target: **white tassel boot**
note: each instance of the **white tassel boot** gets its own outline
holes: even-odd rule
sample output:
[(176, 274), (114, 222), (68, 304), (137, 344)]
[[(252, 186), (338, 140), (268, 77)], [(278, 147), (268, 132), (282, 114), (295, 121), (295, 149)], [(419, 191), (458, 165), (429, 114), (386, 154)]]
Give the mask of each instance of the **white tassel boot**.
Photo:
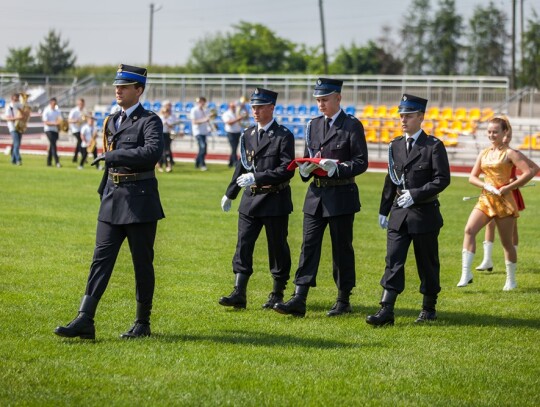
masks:
[(462, 253), (462, 273), (461, 278), (456, 287), (464, 287), (473, 282), (473, 275), (471, 271), (472, 264), (474, 257), (474, 253), (470, 252), (463, 248)]
[(492, 254), (493, 246), (493, 242), (488, 241), (484, 241), (483, 244), (483, 259), (481, 263), (477, 268), (476, 266), (476, 270), (483, 271), (487, 270), (491, 272), (493, 269)]
[(503, 291), (509, 291), (515, 289), (517, 286), (516, 280), (515, 276), (517, 263), (513, 263), (508, 261), (505, 261), (506, 269), (506, 282), (504, 288), (503, 286)]

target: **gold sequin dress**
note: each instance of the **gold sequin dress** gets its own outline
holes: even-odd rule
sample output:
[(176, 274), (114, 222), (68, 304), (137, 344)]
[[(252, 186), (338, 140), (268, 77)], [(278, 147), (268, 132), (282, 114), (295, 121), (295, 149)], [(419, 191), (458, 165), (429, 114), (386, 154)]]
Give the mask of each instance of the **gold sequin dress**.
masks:
[[(485, 182), (499, 188), (509, 183), (512, 178), (512, 173), (513, 163), (509, 160), (507, 155), (508, 149), (505, 148), (493, 150), (487, 147), (481, 154), (481, 169), (485, 176)], [(518, 208), (512, 193), (510, 192), (500, 196), (491, 193), (483, 189), (475, 208), (480, 210), (490, 217), (498, 217), (500, 218), (510, 216), (519, 217)]]

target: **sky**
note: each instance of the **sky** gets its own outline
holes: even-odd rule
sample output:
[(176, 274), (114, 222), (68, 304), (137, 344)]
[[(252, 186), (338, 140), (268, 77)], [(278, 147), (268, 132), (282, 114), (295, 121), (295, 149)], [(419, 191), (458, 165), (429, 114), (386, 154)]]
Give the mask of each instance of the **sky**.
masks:
[[(152, 63), (162, 65), (185, 65), (196, 42), (208, 35), (231, 32), (232, 26), (240, 21), (263, 24), (280, 37), (313, 47), (321, 44), (321, 30), (319, 8), (319, 0), (190, 0), (137, 0), (117, 1), (95, 0), (84, 2), (73, 0), (24, 0), (3, 2), (0, 17), (0, 66), (4, 66), (9, 48), (20, 48), (30, 46), (35, 50), (52, 28), (60, 33), (62, 40), (69, 40), (69, 47), (77, 57), (76, 65), (98, 65), (122, 63), (145, 66), (149, 60), (150, 4), (155, 6), (153, 17)], [(414, 0), (323, 0), (323, 11), (325, 24), (327, 51), (330, 56), (341, 46), (362, 45), (381, 36), (383, 25), (391, 26), (396, 36)], [(455, 0), (457, 12), (467, 20), (471, 16), (475, 6), (487, 6), (490, 0)], [(533, 8), (540, 16), (540, 0), (523, 0), (525, 20)], [(512, 0), (492, 0), (495, 5), (511, 13)], [(433, 8), (437, 8), (438, 0), (432, 0)]]

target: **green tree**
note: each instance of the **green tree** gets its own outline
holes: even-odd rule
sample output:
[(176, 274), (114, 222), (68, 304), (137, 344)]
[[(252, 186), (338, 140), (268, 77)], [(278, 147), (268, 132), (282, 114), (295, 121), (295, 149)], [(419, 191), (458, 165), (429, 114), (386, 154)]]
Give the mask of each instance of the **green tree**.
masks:
[(232, 62), (232, 51), (230, 47), (230, 42), (227, 36), (218, 33), (214, 35), (208, 35), (197, 41), (191, 51), (187, 66), (188, 72), (199, 73), (230, 73), (230, 65)]
[(523, 62), (522, 71), (520, 77), (521, 86), (533, 86), (540, 90), (540, 20), (537, 14), (533, 11), (533, 17), (527, 20), (526, 30), (523, 34)]
[(461, 49), (459, 42), (463, 28), (462, 17), (456, 14), (455, 4), (455, 0), (440, 0), (440, 4), (432, 20), (429, 25), (429, 38), (426, 45), (427, 50), (430, 57), (430, 73), (437, 75), (454, 75), (458, 74), (460, 59), (459, 53)]
[(510, 37), (505, 28), (509, 19), (502, 10), (496, 8), (491, 0), (489, 5), (485, 7), (477, 6), (474, 11), (468, 23), (469, 28), (467, 36), (468, 40), (468, 46), (466, 49), (466, 73), (470, 75), (480, 75), (501, 76), (507, 74), (507, 67), (506, 63), (507, 47)]
[(429, 55), (427, 46), (430, 36), (431, 19), (430, 14), (430, 0), (413, 0), (408, 13), (405, 17), (405, 22), (401, 28), (402, 46), (402, 52), (401, 59), (404, 65), (404, 73), (410, 75), (421, 75), (429, 72)]
[(45, 38), (43, 43), (39, 44), (37, 52), (37, 63), (41, 72), (41, 73), (49, 75), (62, 74), (75, 66), (76, 57), (73, 51), (68, 49), (69, 41), (62, 41), (59, 33), (57, 34), (54, 30), (50, 30)]
[(348, 48), (341, 46), (337, 51), (333, 62), (331, 63), (329, 71), (334, 74), (396, 74), (401, 72), (402, 66), (401, 62), (397, 60), (391, 55), (387, 54), (383, 49), (376, 45), (374, 41), (369, 41), (367, 45), (363, 47), (359, 47), (354, 43)]
[(32, 51), (30, 45), (29, 47), (15, 48), (8, 48), (8, 55), (5, 64), (7, 72), (16, 72), (21, 75), (22, 74), (29, 74), (36, 73), (37, 69), (34, 58), (31, 54)]

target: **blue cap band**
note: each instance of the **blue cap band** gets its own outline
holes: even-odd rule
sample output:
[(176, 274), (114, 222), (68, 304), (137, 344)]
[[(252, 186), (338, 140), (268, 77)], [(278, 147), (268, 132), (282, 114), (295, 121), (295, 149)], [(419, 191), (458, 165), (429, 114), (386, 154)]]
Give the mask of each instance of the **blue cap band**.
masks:
[(119, 80), (131, 80), (144, 84), (146, 83), (146, 77), (142, 75), (130, 72), (123, 71), (121, 72), (117, 72), (116, 78), (114, 79)]

